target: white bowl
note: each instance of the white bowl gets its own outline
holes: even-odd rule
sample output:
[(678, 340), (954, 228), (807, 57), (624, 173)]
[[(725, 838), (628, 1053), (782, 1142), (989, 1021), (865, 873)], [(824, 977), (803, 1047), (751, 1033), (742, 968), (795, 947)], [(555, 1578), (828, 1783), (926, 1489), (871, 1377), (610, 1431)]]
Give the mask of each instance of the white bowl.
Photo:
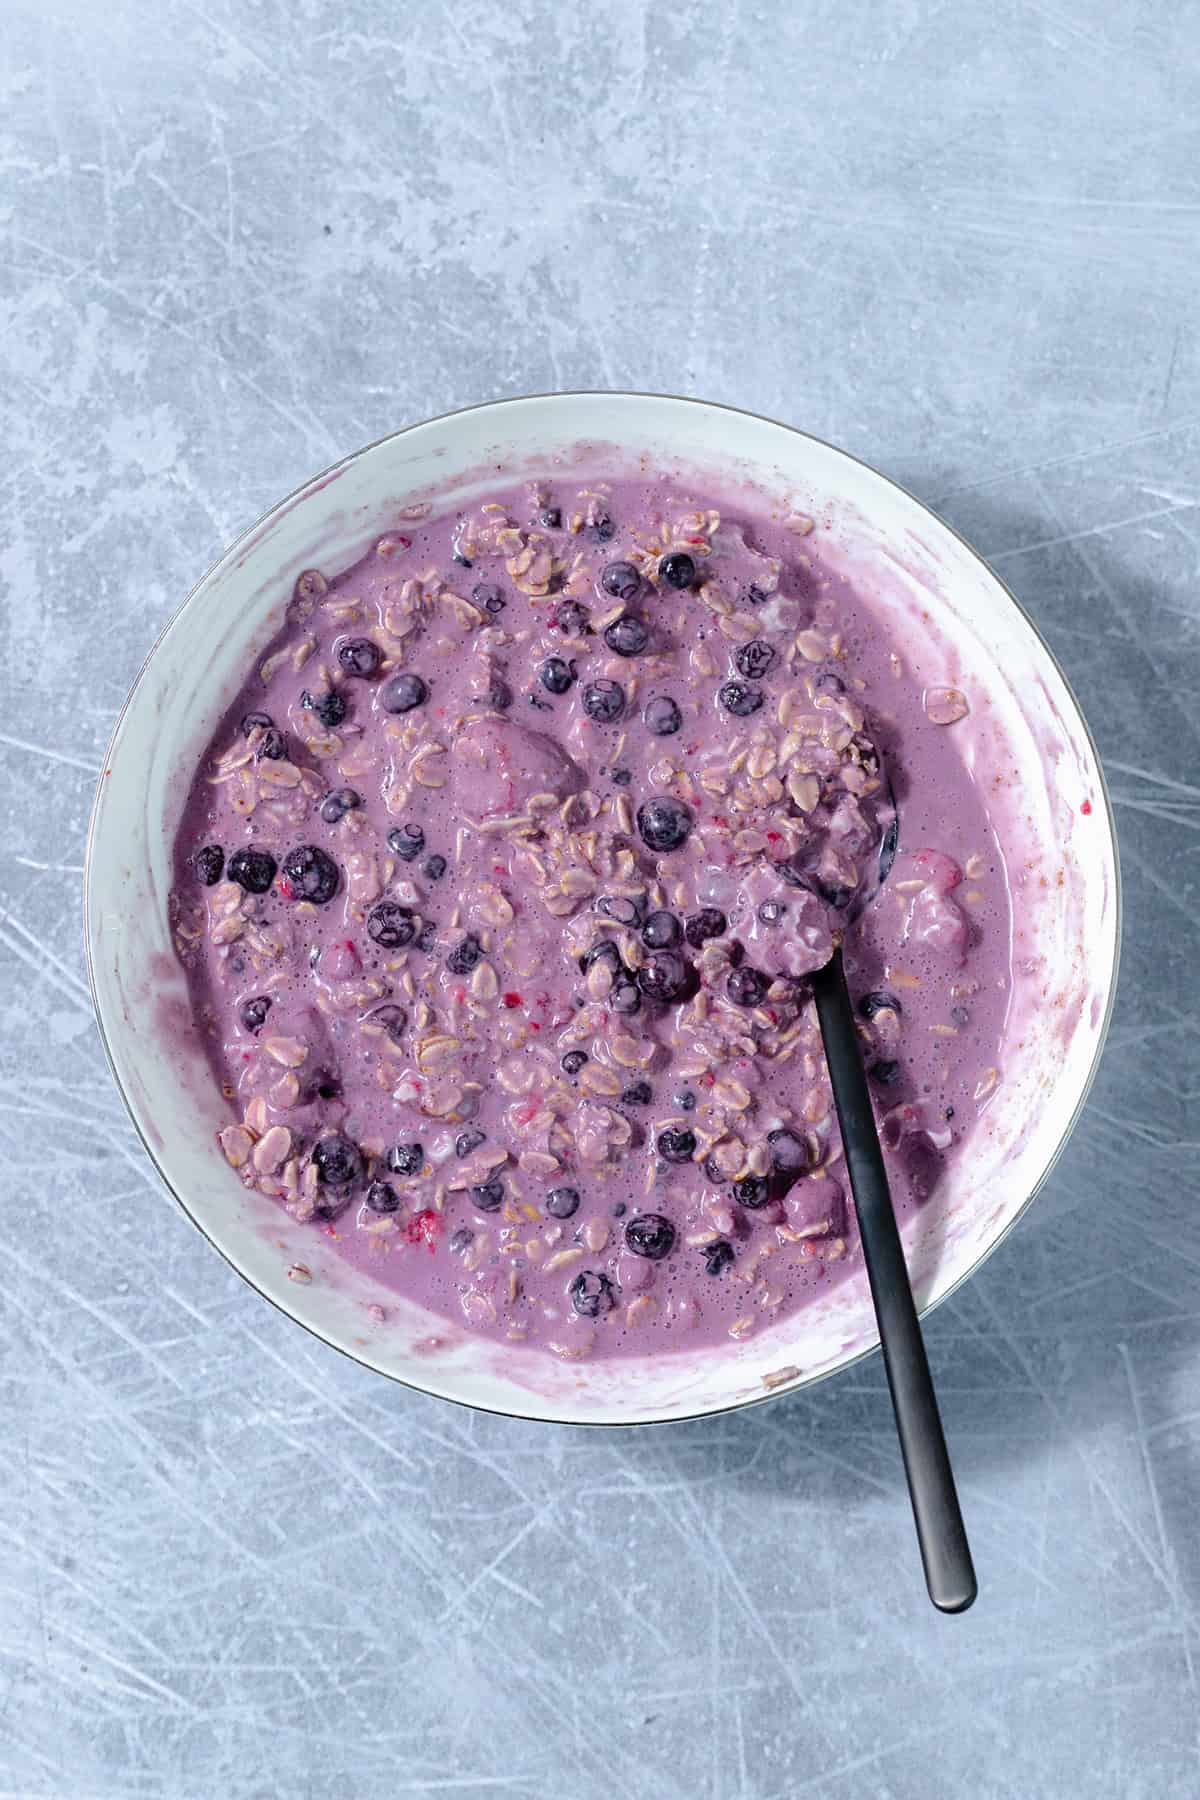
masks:
[[(862, 1273), (742, 1346), (568, 1365), (537, 1349), (495, 1346), (403, 1301), (349, 1268), (320, 1235), (244, 1189), (217, 1152), (213, 1135), (229, 1117), (198, 1046), (167, 923), (171, 847), (192, 771), (244, 670), (279, 626), (297, 573), (312, 565), (336, 573), (360, 556), (402, 505), (429, 496), (446, 505), (517, 476), (625, 467), (641, 455), (725, 492), (747, 482), (773, 505), (785, 501), (817, 518), (823, 555), (840, 561), (891, 616), (911, 668), (970, 689), (973, 708), (954, 741), (987, 777), (998, 835), (1022, 886), (1014, 901), (1016, 981), (1003, 1055), (1004, 1079), (950, 1176), (905, 1232), (919, 1305), (933, 1307), (976, 1269), (1024, 1211), (1058, 1156), (1081, 1109), (1102, 1048), (1114, 992), (1119, 936), (1119, 878), (1111, 814), (1093, 742), (1063, 674), (1022, 609), (975, 553), (910, 495), (845, 453), (777, 423), (708, 403), (643, 395), (586, 393), (531, 397), (471, 408), (411, 427), (349, 457), (279, 504), (234, 544), (194, 590), (152, 651), (117, 723), (92, 817), (86, 872), (86, 939), (95, 1004), (113, 1072), (152, 1161), (193, 1222), (260, 1293), (318, 1336), (373, 1369), (419, 1389), (480, 1408), (551, 1420), (624, 1424), (688, 1417), (738, 1406), (822, 1378), (877, 1346), (874, 1318)], [(312, 1272), (307, 1284), (288, 1276), (298, 1263)]]

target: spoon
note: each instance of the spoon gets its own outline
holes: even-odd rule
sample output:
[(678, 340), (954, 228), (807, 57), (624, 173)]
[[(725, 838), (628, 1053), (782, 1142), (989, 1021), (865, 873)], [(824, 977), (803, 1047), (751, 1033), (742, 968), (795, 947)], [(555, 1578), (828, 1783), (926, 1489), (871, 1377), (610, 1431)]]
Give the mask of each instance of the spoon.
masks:
[[(965, 1611), (976, 1598), (977, 1583), (891, 1196), (839, 946), (830, 961), (810, 977), (829, 1072), (893, 1407), (929, 1597), (937, 1609), (951, 1614)], [(889, 783), (892, 818), (881, 843), (875, 885), (855, 909), (856, 918), (888, 877), (898, 844), (898, 817)]]

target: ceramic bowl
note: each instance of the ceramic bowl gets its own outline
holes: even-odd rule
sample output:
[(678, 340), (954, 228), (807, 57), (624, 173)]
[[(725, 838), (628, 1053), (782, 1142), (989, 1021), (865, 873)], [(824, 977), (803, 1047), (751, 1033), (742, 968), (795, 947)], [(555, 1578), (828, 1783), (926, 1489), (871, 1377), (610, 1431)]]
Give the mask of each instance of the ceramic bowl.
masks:
[(955, 731), (955, 744), (983, 776), (1014, 889), (1014, 992), (1003, 1049), (1003, 1077), (964, 1154), (904, 1234), (919, 1306), (930, 1309), (971, 1274), (1007, 1233), (1045, 1180), (1078, 1117), (1103, 1045), (1115, 983), (1119, 935), (1119, 878), (1112, 819), (1093, 742), (1063, 674), (1027, 616), (984, 562), (942, 522), (885, 477), (830, 445), (758, 416), (700, 402), (635, 394), (583, 393), (524, 398), (471, 408), (413, 426), (353, 454), (285, 499), (233, 544), (189, 596), (144, 665), (115, 729), (93, 812), (86, 869), (86, 938), (96, 1011), (116, 1080), (152, 1160), (186, 1214), (252, 1286), (303, 1327), (372, 1369), (428, 1393), (496, 1412), (570, 1422), (635, 1423), (696, 1416), (742, 1405), (826, 1377), (877, 1346), (873, 1314), (861, 1272), (748, 1342), (708, 1351), (567, 1365), (534, 1348), (499, 1347), (375, 1288), (341, 1261), (322, 1236), (243, 1188), (217, 1152), (213, 1136), (229, 1116), (198, 1047), (167, 925), (171, 846), (193, 769), (245, 668), (278, 628), (297, 573), (313, 565), (334, 573), (358, 558), (404, 504), (426, 498), (453, 505), (506, 480), (545, 472), (560, 480), (648, 460), (719, 493), (747, 485), (762, 503), (808, 512), (819, 522), (822, 552), (856, 578), (924, 677), (969, 689), (972, 713)]

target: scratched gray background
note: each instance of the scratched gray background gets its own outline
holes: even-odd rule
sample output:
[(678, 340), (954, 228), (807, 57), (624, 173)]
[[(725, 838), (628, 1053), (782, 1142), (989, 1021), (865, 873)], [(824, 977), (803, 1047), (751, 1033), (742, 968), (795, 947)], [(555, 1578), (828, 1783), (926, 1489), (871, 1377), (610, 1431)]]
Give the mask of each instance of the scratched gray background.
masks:
[[(1196, 1189), (1197, 620), (1200, 615), (1200, 15), (1164, 0), (693, 4), (314, 0), (7, 0), (0, 38), (0, 411), (3, 415), (0, 880), (0, 1795), (88, 1800), (387, 1800), (403, 1794), (686, 1800), (1174, 1799), (1200, 1792), (1200, 1218)], [(224, 543), (313, 469), (402, 422), (487, 397), (577, 384), (694, 392), (800, 422), (895, 473), (977, 541), (1041, 622), (1080, 691), (1107, 759), (1123, 838), (1127, 912), (1124, 982), (1109, 1054), (1085, 1122), (1035, 1213), (929, 1330), (983, 1585), (973, 1614), (945, 1622), (925, 1604), (878, 1364), (795, 1400), (711, 1424), (609, 1436), (481, 1419), (392, 1389), (309, 1340), (245, 1289), (160, 1193), (110, 1084), (92, 1023), (80, 952), (81, 847), (93, 784), (115, 713), (154, 634)]]

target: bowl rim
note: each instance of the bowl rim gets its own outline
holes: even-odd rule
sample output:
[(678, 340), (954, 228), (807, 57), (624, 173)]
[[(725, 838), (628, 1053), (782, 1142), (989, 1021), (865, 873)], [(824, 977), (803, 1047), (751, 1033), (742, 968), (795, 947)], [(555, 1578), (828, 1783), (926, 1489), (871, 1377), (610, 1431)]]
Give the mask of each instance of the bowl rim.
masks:
[(653, 401), (734, 415), (776, 428), (848, 461), (896, 491), (947, 533), (1000, 589), (1031, 633), (1061, 682), (1097, 769), (1114, 879), (1113, 948), (1104, 1009), (1090, 1066), (1075, 1106), (1042, 1173), (1015, 1213), (952, 1285), (918, 1310), (922, 1322), (956, 1293), (978, 1272), (1023, 1220), (1059, 1162), (1087, 1104), (1105, 1050), (1115, 1004), (1122, 951), (1124, 910), (1119, 844), (1113, 808), (1098, 746), (1072, 683), (1035, 620), (994, 567), (953, 525), (896, 479), (843, 447), (765, 413), (693, 396), (638, 390), (582, 388), (513, 395), (472, 403), (410, 422), (357, 448), (308, 477), (241, 530), (194, 583), (158, 633), (138, 669), (110, 731), (89, 816), (83, 864), (83, 926), (86, 972), (99, 1036), (114, 1084), (141, 1144), (166, 1192), (206, 1241), (250, 1289), (285, 1318), (351, 1362), (412, 1392), (476, 1412), (533, 1423), (603, 1430), (690, 1423), (725, 1416), (805, 1391), (879, 1354), (878, 1340), (832, 1367), (722, 1405), (650, 1419), (553, 1418), (447, 1394), (366, 1360), (260, 1288), (210, 1231), (172, 1181), (149, 1140), (118, 1071), (100, 999), (93, 950), (94, 900), (92, 890), (93, 852), (106, 777), (121, 730), (153, 661), (201, 590), (252, 536), (311, 489), (321, 490), (336, 474), (365, 456), (420, 429), (460, 417), (544, 402), (602, 399)]

